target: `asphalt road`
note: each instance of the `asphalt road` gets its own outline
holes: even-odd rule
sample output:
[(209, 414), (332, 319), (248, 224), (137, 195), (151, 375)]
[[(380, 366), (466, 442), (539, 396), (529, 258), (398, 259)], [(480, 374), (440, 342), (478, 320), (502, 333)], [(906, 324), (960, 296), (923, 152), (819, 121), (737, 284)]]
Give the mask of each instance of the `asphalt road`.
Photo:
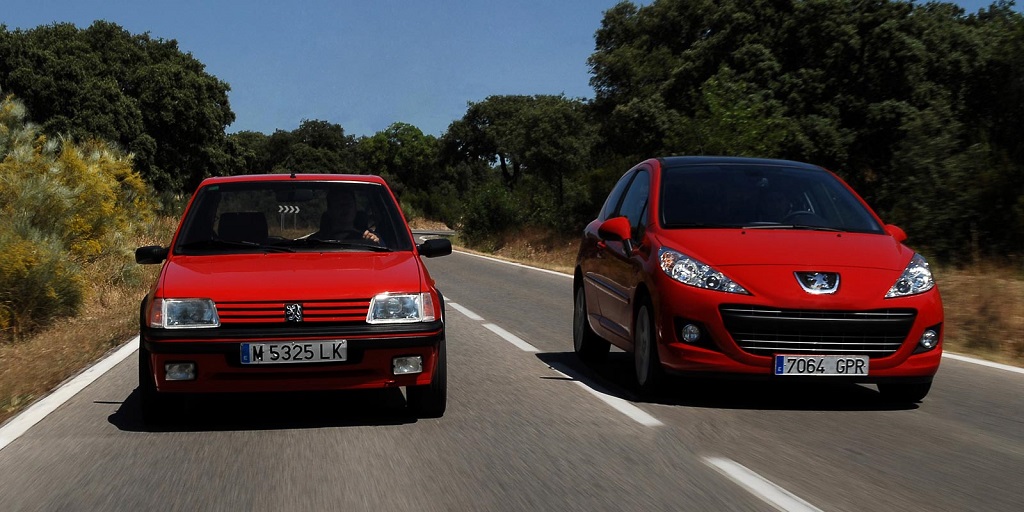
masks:
[(401, 391), (207, 398), (190, 404), (188, 422), (155, 432), (144, 429), (138, 418), (135, 356), (128, 357), (0, 451), (0, 510), (497, 510), (827, 510), (1024, 510), (1024, 374), (945, 359), (931, 394), (918, 407), (894, 409), (883, 404), (873, 387), (822, 383), (817, 387), (676, 380), (656, 399), (641, 401), (631, 390), (628, 356), (614, 352), (608, 362), (590, 368), (576, 361), (571, 342), (571, 278), (458, 253), (426, 262), (448, 300), (449, 411), (441, 419), (417, 420), (404, 414)]

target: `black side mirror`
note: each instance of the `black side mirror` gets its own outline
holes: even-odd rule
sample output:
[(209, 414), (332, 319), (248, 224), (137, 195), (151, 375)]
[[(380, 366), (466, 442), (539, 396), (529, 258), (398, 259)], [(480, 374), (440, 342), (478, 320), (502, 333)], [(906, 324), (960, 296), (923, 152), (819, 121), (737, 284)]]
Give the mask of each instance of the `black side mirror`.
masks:
[(162, 262), (166, 259), (169, 252), (169, 248), (158, 246), (147, 246), (137, 248), (135, 252), (135, 259), (138, 264), (158, 264)]
[(452, 254), (452, 246), (450, 240), (441, 238), (425, 240), (422, 244), (417, 245), (418, 252), (422, 256), (430, 258)]

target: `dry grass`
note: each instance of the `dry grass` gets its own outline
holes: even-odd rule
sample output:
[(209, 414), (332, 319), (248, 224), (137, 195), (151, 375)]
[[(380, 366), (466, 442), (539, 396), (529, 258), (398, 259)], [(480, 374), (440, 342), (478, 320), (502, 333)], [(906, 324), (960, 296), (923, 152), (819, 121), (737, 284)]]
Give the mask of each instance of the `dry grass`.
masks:
[[(138, 333), (138, 306), (157, 274), (158, 266), (135, 266), (134, 261), (125, 266), (124, 259), (112, 258), (100, 260), (87, 265), (84, 272), (90, 284), (86, 300), (78, 316), (60, 320), (48, 327), (20, 341), (0, 344), (0, 423), (17, 413), (134, 336)], [(164, 218), (152, 231), (153, 235), (137, 240), (137, 246), (167, 244), (175, 227), (174, 220)]]
[(1024, 364), (1024, 280), (1019, 272), (1008, 266), (981, 265), (968, 269), (936, 269), (936, 278), (943, 297), (946, 330), (944, 343), (947, 350), (971, 354), (1001, 362), (1019, 365)]

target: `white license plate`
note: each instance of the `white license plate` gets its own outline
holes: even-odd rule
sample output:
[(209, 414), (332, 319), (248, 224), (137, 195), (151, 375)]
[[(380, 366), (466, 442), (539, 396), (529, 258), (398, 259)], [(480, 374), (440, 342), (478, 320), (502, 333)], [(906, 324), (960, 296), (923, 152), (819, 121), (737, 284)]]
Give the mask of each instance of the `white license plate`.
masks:
[(260, 364), (307, 363), (347, 361), (347, 340), (332, 340), (330, 341), (304, 342), (276, 342), (254, 343), (242, 343), (240, 349), (241, 363), (245, 365)]
[(868, 375), (869, 360), (868, 356), (815, 355), (775, 355), (774, 375), (810, 375), (833, 376), (864, 376)]

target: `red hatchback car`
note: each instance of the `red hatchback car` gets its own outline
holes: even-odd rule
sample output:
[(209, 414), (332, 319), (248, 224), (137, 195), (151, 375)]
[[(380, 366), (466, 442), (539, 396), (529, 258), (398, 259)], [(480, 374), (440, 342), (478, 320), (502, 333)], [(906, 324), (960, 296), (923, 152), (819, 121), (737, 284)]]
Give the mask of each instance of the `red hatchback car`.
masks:
[(598, 217), (586, 227), (579, 251), (574, 280), (574, 349), (583, 360), (604, 357), (611, 343), (634, 354), (636, 381), (643, 392), (657, 386), (664, 374), (753, 376), (768, 379), (836, 379), (877, 384), (882, 397), (898, 402), (916, 402), (926, 397), (941, 360), (943, 312), (940, 295), (925, 259), (901, 243), (907, 238), (900, 228), (885, 224), (845, 182), (824, 168), (792, 161), (720, 157), (670, 157), (646, 160), (624, 174), (612, 190)]
[(379, 176), (290, 174), (209, 178), (202, 183), (192, 197), (169, 247), (143, 247), (136, 250), (136, 262), (146, 264), (163, 263), (159, 277), (140, 307), (139, 386), (144, 420), (163, 421), (180, 408), (173, 406), (176, 398), (190, 393), (298, 391), (405, 387), (408, 407), (421, 416), (437, 417), (445, 413), (447, 380), (443, 298), (420, 258), (451, 254), (451, 242), (437, 238), (417, 245), (390, 189)]

